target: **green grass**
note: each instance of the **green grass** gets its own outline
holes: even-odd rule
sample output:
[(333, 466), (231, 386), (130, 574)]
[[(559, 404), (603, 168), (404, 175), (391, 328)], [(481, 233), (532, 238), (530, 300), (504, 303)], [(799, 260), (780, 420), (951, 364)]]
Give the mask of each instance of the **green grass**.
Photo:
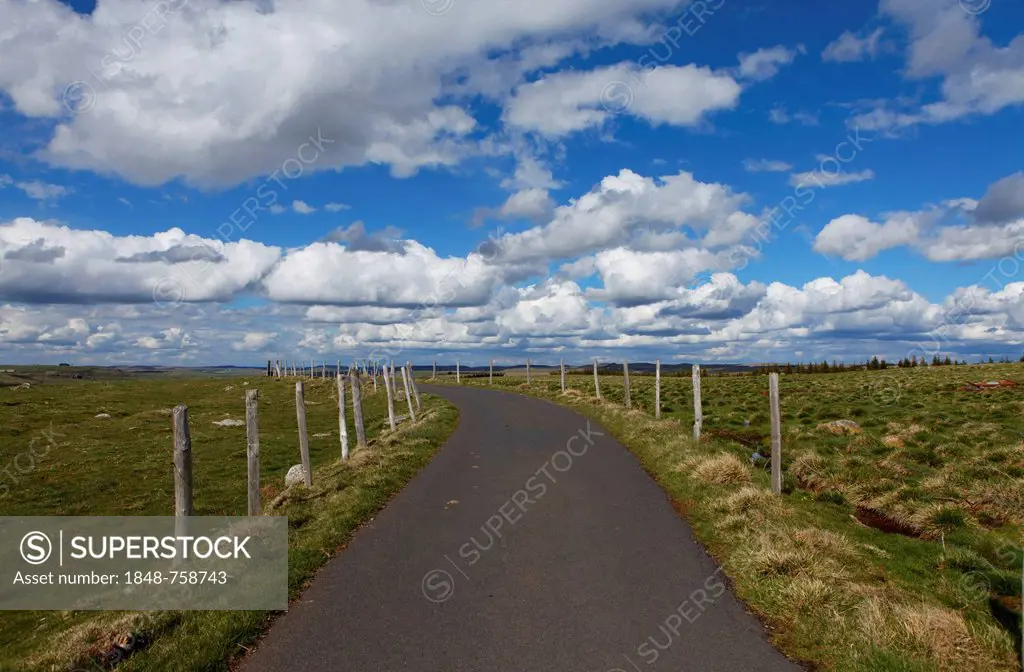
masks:
[[(0, 455), (0, 484), (0, 515), (173, 515), (173, 493), (170, 409), (180, 402), (189, 406), (193, 454), (195, 515), (246, 515), (246, 428), (213, 425), (226, 417), (244, 420), (244, 390), (259, 388), (262, 499), (265, 507), (283, 490), (284, 473), (299, 461), (294, 383), (261, 377), (219, 379), (147, 376), (108, 381), (65, 380), (24, 389), (0, 389), (0, 424), (6, 437)], [(430, 458), (455, 426), (457, 411), (439, 398), (424, 394), (423, 414), (415, 424), (404, 423), (396, 434), (386, 432), (386, 396), (364, 380), (364, 412), (370, 448), (357, 451), (350, 401), (347, 416), (352, 458), (341, 463), (335, 381), (305, 381), (305, 395), (314, 487), (291, 490), (281, 508), (267, 513), (290, 517), (289, 589), (293, 599), (318, 568), (346, 542), (358, 526), (381, 508)], [(85, 669), (103, 669), (97, 662), (121, 636), (138, 635), (146, 645), (118, 665), (123, 670), (221, 670), (266, 628), (274, 614), (265, 612), (19, 612), (0, 612), (0, 669), (72, 669), (73, 663)], [(109, 419), (95, 419), (98, 413), (109, 413)]]
[[(685, 513), (699, 537), (732, 577), (737, 592), (766, 622), (775, 645), (790, 656), (831, 670), (1015, 670), (1019, 668), (1022, 552), (1024, 524), (1024, 364), (1007, 364), (828, 374), (794, 374), (781, 376), (784, 494), (771, 496), (765, 464), (752, 465), (751, 454), (770, 455), (770, 422), (766, 375), (713, 376), (702, 379), (704, 434), (699, 446), (692, 441), (693, 405), (690, 377), (662, 379), (662, 420), (654, 420), (654, 377), (631, 375), (633, 411), (623, 409), (623, 377), (601, 377), (602, 403), (595, 399), (592, 376), (569, 376), (569, 393), (561, 394), (558, 376), (537, 376), (529, 386), (520, 378), (495, 378), (494, 386), (559, 401), (599, 420), (630, 449)], [(980, 392), (962, 391), (966, 381), (1015, 380), (1021, 387)], [(854, 420), (861, 430), (853, 434), (834, 434), (824, 424), (837, 420)], [(488, 386), (485, 379), (463, 379), (463, 385)]]

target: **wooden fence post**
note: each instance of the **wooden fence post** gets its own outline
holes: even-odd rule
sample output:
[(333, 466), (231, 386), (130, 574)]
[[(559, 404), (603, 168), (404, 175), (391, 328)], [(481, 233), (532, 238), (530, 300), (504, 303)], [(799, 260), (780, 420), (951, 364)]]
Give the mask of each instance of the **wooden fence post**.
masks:
[(394, 360), (391, 360), (390, 366), (391, 370), (391, 382), (393, 389), (394, 396), (396, 401), (399, 399), (399, 388), (397, 388), (397, 378), (394, 364)]
[(456, 379), (458, 384), (461, 380), (460, 373), (460, 362), (457, 361), (456, 371), (457, 377)]
[(769, 387), (771, 422), (771, 484), (773, 493), (781, 495), (782, 489), (781, 458), (781, 427), (779, 393), (779, 373), (770, 373), (769, 378)]
[(172, 412), (175, 480), (174, 490), (175, 494), (175, 517), (181, 517), (191, 516), (193, 512), (192, 485), (192, 451), (188, 420), (188, 407), (182, 404), (175, 407)]
[(627, 409), (631, 409), (631, 394), (628, 361), (624, 361), (623, 364), (625, 405)]
[(436, 371), (437, 369), (436, 358), (433, 362), (433, 364), (431, 380), (435, 380), (436, 378)]
[(407, 362), (407, 366), (409, 373), (409, 378), (413, 393), (415, 397), (417, 411), (422, 411), (421, 397), (413, 373), (413, 366), (411, 362)]
[(656, 373), (655, 380), (656, 384), (655, 395), (655, 415), (656, 419), (660, 419), (661, 415), (661, 363), (659, 358), (656, 362)]
[(341, 372), (336, 373), (336, 383), (338, 399), (339, 417), (339, 428), (341, 447), (341, 456), (342, 460), (347, 460), (349, 456), (349, 448), (347, 427), (345, 409), (345, 384)]
[(248, 489), (248, 516), (258, 516), (261, 512), (260, 489), (260, 457), (258, 415), (258, 389), (251, 389), (246, 391), (246, 421), (247, 443)]
[(695, 417), (693, 431), (694, 441), (699, 442), (701, 438), (702, 426), (703, 419), (702, 412), (701, 383), (701, 371), (699, 365), (695, 364), (692, 367), (693, 395), (694, 411)]
[(322, 376), (326, 381), (327, 376), (327, 372), (326, 361), (322, 361)]
[(527, 358), (526, 363), (526, 372), (527, 384), (531, 384), (531, 363), (529, 358)]
[(401, 370), (405, 394), (411, 422), (416, 422), (414, 407), (410, 386), (409, 376), (405, 367), (402, 367)]
[(350, 376), (352, 391), (352, 399), (355, 429), (356, 430), (357, 446), (364, 448), (366, 447), (366, 440), (361, 403), (361, 382), (357, 371), (351, 371)]
[(593, 373), (594, 377), (595, 389), (596, 396), (599, 401), (601, 400), (601, 395), (599, 383), (598, 370), (598, 363), (596, 357), (593, 366)]
[(305, 486), (312, 487), (311, 470), (305, 409), (304, 396), (304, 383), (301, 381), (296, 381), (296, 408), (298, 424), (300, 451), (301, 460), (304, 474)]
[(491, 359), (489, 365), (489, 385), (493, 385), (493, 369), (494, 361), (495, 360)]
[(396, 423), (394, 407), (394, 398), (392, 392), (392, 387), (390, 383), (390, 374), (386, 365), (383, 369), (384, 385), (386, 390), (389, 425), (392, 432), (396, 430)]
[(565, 370), (564, 359), (560, 359), (560, 363), (561, 393), (564, 394), (566, 389), (565, 386)]

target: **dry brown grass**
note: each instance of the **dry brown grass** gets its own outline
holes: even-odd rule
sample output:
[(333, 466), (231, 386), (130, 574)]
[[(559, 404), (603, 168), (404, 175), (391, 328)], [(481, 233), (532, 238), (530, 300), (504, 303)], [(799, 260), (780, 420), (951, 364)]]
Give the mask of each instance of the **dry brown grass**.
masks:
[(990, 658), (988, 648), (979, 645), (979, 639), (988, 640), (992, 634), (984, 632), (985, 628), (972, 628), (958, 612), (935, 604), (891, 602), (891, 596), (876, 596), (863, 601), (857, 608), (857, 624), (862, 638), (874, 646), (897, 647), (914, 651), (922, 662), (931, 664), (942, 670), (1013, 670), (1006, 664), (1006, 658)]
[(830, 480), (826, 474), (827, 465), (825, 460), (817, 454), (809, 452), (801, 452), (795, 458), (790, 467), (790, 472), (803, 486), (810, 490), (819, 490), (827, 486)]
[(863, 430), (857, 424), (852, 421), (846, 420), (837, 420), (817, 424), (816, 430), (823, 431), (835, 435), (851, 435), (860, 434)]
[(882, 442), (886, 446), (892, 448), (901, 449), (905, 447), (902, 437), (895, 435), (888, 435), (883, 438)]
[(748, 467), (737, 456), (727, 453), (723, 453), (712, 457), (699, 459), (693, 466), (692, 472), (695, 477), (704, 482), (721, 485), (747, 483), (751, 480)]

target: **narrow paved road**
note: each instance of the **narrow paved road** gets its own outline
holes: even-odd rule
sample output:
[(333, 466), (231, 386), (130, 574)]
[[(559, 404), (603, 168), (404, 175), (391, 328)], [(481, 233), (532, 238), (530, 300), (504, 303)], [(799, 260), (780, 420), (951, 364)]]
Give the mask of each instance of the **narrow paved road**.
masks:
[(569, 410), (535, 399), (479, 388), (423, 387), (456, 403), (461, 413), (458, 429), (429, 465), (319, 574), (308, 591), (274, 626), (241, 668), (248, 672), (316, 671), (631, 672), (651, 670), (750, 671), (799, 669), (770, 646), (760, 625), (726, 589), (720, 571), (695, 542), (688, 524), (677, 516), (666, 497), (630, 453), (595, 424)]

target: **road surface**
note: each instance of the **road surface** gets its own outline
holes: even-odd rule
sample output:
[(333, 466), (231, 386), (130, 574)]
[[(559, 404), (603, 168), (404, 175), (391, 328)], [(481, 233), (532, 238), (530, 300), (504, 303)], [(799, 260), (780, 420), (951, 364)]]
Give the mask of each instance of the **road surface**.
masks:
[(665, 495), (625, 448), (605, 434), (602, 428), (570, 410), (536, 399), (484, 389), (423, 385), (424, 389), (449, 399), (460, 409), (460, 424), (440, 452), (374, 520), (357, 533), (345, 551), (327, 564), (307, 591), (272, 628), (240, 668), (246, 672), (319, 671), (628, 672), (664, 670), (737, 671), (799, 670), (768, 643), (762, 627), (726, 588), (722, 573), (696, 542), (687, 523), (676, 514)]

